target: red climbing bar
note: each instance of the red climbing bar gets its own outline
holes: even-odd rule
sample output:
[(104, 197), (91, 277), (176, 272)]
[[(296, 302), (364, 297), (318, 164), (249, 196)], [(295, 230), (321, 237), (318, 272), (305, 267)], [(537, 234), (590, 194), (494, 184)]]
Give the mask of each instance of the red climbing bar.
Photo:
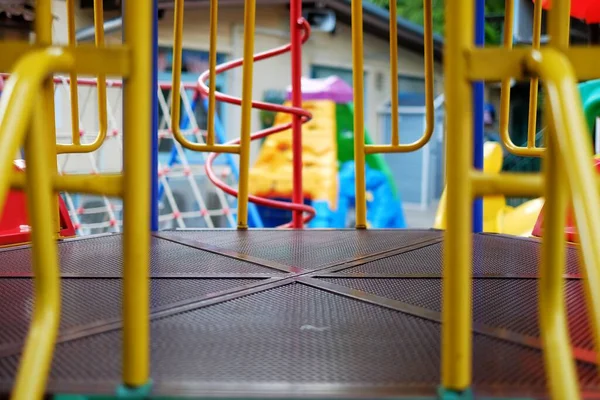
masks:
[[(302, 74), (302, 0), (290, 0), (290, 21), (291, 43), (291, 65), (292, 107), (301, 108), (302, 102), (301, 78)], [(293, 186), (292, 201), (296, 204), (303, 204), (302, 165), (302, 125), (301, 116), (296, 114), (292, 114), (293, 178)], [(293, 211), (292, 228), (303, 228), (303, 212), (297, 209)]]

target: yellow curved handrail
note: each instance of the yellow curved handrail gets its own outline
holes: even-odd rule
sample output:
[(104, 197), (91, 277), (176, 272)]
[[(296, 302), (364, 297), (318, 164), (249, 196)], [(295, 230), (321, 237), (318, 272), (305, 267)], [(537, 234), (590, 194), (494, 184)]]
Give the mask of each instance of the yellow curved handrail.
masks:
[(399, 106), (398, 95), (398, 56), (397, 33), (397, 12), (396, 7), (390, 7), (390, 17), (389, 21), (390, 33), (390, 73), (391, 95), (390, 107), (392, 115), (391, 122), (391, 144), (387, 145), (365, 145), (366, 154), (400, 152), (412, 152), (418, 150), (427, 144), (433, 135), (434, 129), (434, 76), (433, 27), (432, 0), (423, 0), (424, 46), (424, 66), (425, 88), (425, 128), (421, 137), (412, 143), (404, 144), (400, 144), (399, 131), (399, 122), (397, 116), (397, 111)]
[(429, 142), (434, 132), (434, 43), (432, 5), (432, 0), (423, 0), (424, 24), (424, 62), (426, 122), (424, 131), (421, 137), (412, 143), (400, 144), (398, 113), (398, 81), (397, 11), (393, 3), (389, 8), (390, 12), (389, 21), (390, 41), (391, 117), (391, 144), (365, 144), (364, 119), (364, 83), (363, 16), (362, 2), (358, 0), (352, 0), (351, 5), (353, 83), (354, 91), (354, 148), (356, 199), (356, 221), (355, 225), (357, 229), (366, 229), (367, 224), (366, 213), (366, 175), (365, 166), (367, 154), (388, 153), (406, 153), (418, 150)]
[[(30, 218), (35, 228), (32, 232), (33, 252), (32, 262), (35, 281), (35, 301), (32, 319), (11, 399), (20, 400), (42, 399), (52, 358), (54, 344), (57, 337), (60, 317), (60, 277), (54, 233), (53, 213), (47, 212), (52, 209), (54, 196), (52, 174), (47, 167), (53, 160), (54, 152), (43, 119), (31, 117), (34, 105), (42, 111), (44, 104), (38, 101), (39, 92), (49, 74), (56, 70), (70, 70), (74, 64), (74, 58), (60, 49), (49, 48), (25, 55), (16, 65), (13, 73), (6, 83), (0, 102), (0, 210), (3, 207), (11, 180), (13, 157), (20, 145), (25, 141), (27, 162), (26, 172), (29, 179), (26, 185)], [(34, 130), (34, 134), (25, 139), (30, 124)]]
[[(188, 140), (181, 131), (179, 124), (181, 113), (180, 97), (181, 87), (182, 54), (183, 40), (184, 6), (184, 0), (174, 0), (174, 9), (173, 44), (172, 73), (171, 104), (171, 122), (170, 127), (174, 137), (183, 147), (193, 151), (216, 152), (237, 153), (246, 152), (245, 146), (238, 145), (215, 144), (214, 133), (214, 119), (216, 103), (216, 83), (217, 23), (217, 1), (210, 1), (210, 20), (209, 24), (210, 38), (209, 63), (209, 77), (210, 81), (209, 94), (209, 104), (207, 134), (207, 143), (195, 143)], [(244, 61), (244, 65), (248, 65), (247, 60), (245, 54)]]
[[(0, 177), (10, 177), (13, 168), (12, 161), (23, 141), (31, 120), (31, 112), (38, 95), (35, 91), (40, 88), (41, 82), (52, 70), (71, 68), (74, 63), (73, 57), (58, 48), (50, 48), (42, 51), (37, 51), (25, 56), (16, 64), (14, 71), (6, 82), (0, 102)], [(10, 179), (0, 179), (0, 205), (4, 204), (10, 183)], [(28, 60), (33, 60), (39, 64), (33, 63), (29, 65), (24, 64)]]
[[(100, 148), (105, 141), (108, 129), (107, 114), (106, 74), (97, 74), (97, 83), (98, 119), (99, 129), (95, 139), (92, 143), (81, 145), (81, 139), (79, 121), (79, 107), (78, 84), (77, 73), (74, 71), (70, 73), (70, 82), (69, 84), (70, 92), (72, 139), (72, 144), (56, 143), (56, 149), (57, 153), (82, 153), (93, 152)], [(103, 47), (105, 43), (104, 34), (104, 25), (103, 0), (94, 0), (94, 15), (95, 43), (96, 47)], [(75, 0), (66, 0), (67, 10), (68, 44), (72, 47), (76, 47), (75, 16)]]
[[(538, 91), (539, 81), (537, 77), (533, 77), (530, 81), (530, 90), (527, 141), (527, 146), (523, 147), (516, 145), (510, 137), (509, 128), (510, 101), (511, 87), (511, 78), (506, 78), (501, 81), (501, 93), (499, 123), (499, 131), (503, 144), (510, 153), (520, 156), (535, 157), (539, 157), (544, 154), (545, 148), (536, 147), (535, 144), (537, 120), (537, 113)], [(505, 11), (504, 34), (503, 41), (505, 49), (509, 50), (513, 48), (514, 0), (506, 0), (505, 5)], [(536, 50), (540, 49), (541, 43), (542, 9), (542, 1), (535, 1), (534, 7), (533, 26), (532, 48)]]
[[(570, 188), (575, 218), (580, 239), (580, 248), (587, 299), (594, 334), (596, 351), (600, 350), (600, 212), (600, 200), (595, 173), (592, 163), (593, 155), (574, 72), (567, 58), (557, 50), (549, 49), (541, 51), (533, 51), (525, 61), (528, 69), (543, 80), (550, 113), (551, 136), (547, 154), (546, 184), (548, 188), (545, 237), (543, 243), (543, 259), (540, 277), (540, 320), (541, 334), (544, 345), (548, 381), (554, 399), (579, 399), (575, 367), (571, 353), (563, 288), (565, 211), (567, 199), (565, 185)], [(549, 174), (563, 171), (553, 176)]]

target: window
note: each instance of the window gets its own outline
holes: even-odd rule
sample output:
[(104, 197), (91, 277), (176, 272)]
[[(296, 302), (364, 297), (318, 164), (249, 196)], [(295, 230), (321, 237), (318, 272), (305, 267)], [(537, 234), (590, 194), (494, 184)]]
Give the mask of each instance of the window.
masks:
[[(420, 77), (415, 77), (400, 75), (398, 77), (398, 96), (399, 106), (414, 107), (425, 107), (425, 79)], [(386, 101), (383, 105), (388, 108), (391, 106), (391, 100)]]
[(421, 77), (415, 77), (402, 75), (398, 75), (398, 89), (399, 93), (425, 93), (425, 79)]
[(334, 75), (337, 76), (351, 86), (353, 85), (353, 74), (352, 69), (342, 68), (337, 67), (323, 66), (313, 65), (311, 74), (312, 78), (317, 79), (326, 78)]

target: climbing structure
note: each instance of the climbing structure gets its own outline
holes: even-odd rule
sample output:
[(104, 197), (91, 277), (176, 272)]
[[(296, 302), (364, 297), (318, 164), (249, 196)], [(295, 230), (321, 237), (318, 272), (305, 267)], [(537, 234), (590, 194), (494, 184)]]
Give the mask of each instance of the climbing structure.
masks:
[[(303, 126), (303, 185), (304, 199), (310, 201), (311, 206), (317, 210), (315, 218), (310, 222), (310, 227), (329, 228), (343, 228), (347, 226), (346, 219), (355, 203), (354, 182), (354, 143), (352, 88), (337, 76), (322, 79), (302, 79), (302, 107), (312, 113), (312, 119)], [(291, 200), (293, 191), (292, 172), (292, 131), (288, 130), (279, 134), (270, 136), (264, 141), (257, 159), (250, 173), (250, 193), (259, 196)], [(373, 154), (366, 157), (368, 168), (367, 190), (369, 194), (368, 209), (369, 226), (373, 228), (405, 228), (405, 223), (401, 202), (390, 171), (381, 155)], [(275, 125), (283, 125), (290, 122), (290, 114), (280, 113), (275, 116)], [(367, 132), (365, 136), (366, 143), (373, 143)], [(291, 86), (288, 90), (288, 98), (291, 98)]]
[[(160, 223), (161, 229), (172, 228), (235, 227), (236, 203), (235, 198), (226, 195), (209, 182), (204, 171), (205, 155), (193, 156), (190, 162), (190, 153), (174, 140), (170, 129), (172, 96), (167, 96), (171, 91), (171, 83), (161, 81), (157, 94), (158, 106), (161, 112), (157, 132), (159, 149), (167, 149), (160, 152), (158, 170)], [(122, 101), (122, 81), (108, 80), (106, 86), (106, 139), (96, 151), (82, 154), (67, 153), (58, 157), (58, 171), (63, 174), (102, 173), (117, 173), (122, 171), (122, 117), (120, 105)], [(62, 193), (78, 235), (83, 235), (122, 231), (122, 202), (115, 197), (82, 195), (75, 193)], [(96, 80), (77, 79), (78, 106), (78, 128), (82, 143), (92, 143), (96, 138), (98, 129), (97, 106), (98, 87)], [(183, 116), (181, 121), (186, 137), (198, 142), (203, 142), (206, 131), (199, 129), (195, 111), (196, 107), (206, 107), (205, 100), (199, 94), (195, 84), (183, 88), (180, 93), (180, 100), (183, 105)], [(69, 107), (73, 94), (70, 90), (70, 81), (65, 77), (58, 77), (54, 79), (57, 104), (57, 138), (60, 144), (70, 140), (73, 123), (69, 115)], [(237, 167), (231, 158), (217, 166), (219, 176), (231, 183), (236, 183)], [(251, 222), (254, 227), (261, 227), (260, 217), (251, 206)], [(217, 138), (223, 142), (224, 136), (220, 127)]]

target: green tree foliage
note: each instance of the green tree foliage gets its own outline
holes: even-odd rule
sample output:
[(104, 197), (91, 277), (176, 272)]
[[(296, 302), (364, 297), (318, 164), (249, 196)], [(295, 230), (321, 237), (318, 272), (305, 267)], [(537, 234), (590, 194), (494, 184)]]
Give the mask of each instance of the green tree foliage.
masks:
[[(396, 0), (396, 4), (398, 16), (418, 24), (423, 25), (423, 0)], [(443, 0), (432, 0), (433, 8), (433, 19), (434, 31), (439, 34), (443, 35), (444, 25), (444, 4)], [(486, 35), (486, 43), (491, 44), (497, 44), (501, 42), (502, 36), (502, 28), (501, 24), (493, 23), (486, 23), (485, 31)], [(486, 15), (493, 15), (502, 14), (504, 10), (504, 0), (487, 0), (485, 3)], [(371, 2), (384, 8), (389, 9), (390, 0), (370, 0)]]

